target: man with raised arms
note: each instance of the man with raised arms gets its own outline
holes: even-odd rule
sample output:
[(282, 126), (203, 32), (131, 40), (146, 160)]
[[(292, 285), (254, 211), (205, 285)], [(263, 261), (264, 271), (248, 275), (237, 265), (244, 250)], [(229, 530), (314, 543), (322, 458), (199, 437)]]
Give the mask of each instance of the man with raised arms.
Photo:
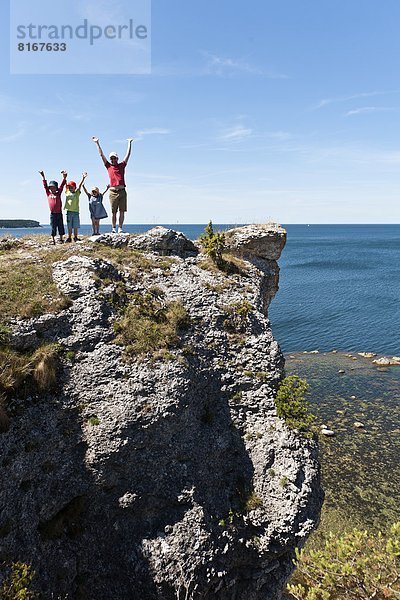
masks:
[(127, 212), (127, 195), (125, 181), (125, 169), (131, 154), (131, 150), (133, 138), (128, 138), (128, 144), (127, 153), (123, 161), (118, 162), (118, 156), (116, 152), (111, 152), (109, 156), (109, 160), (105, 157), (97, 137), (91, 138), (96, 144), (104, 164), (108, 172), (110, 184), (109, 196), (112, 215), (112, 232), (116, 233), (117, 212), (119, 212), (118, 229), (118, 233), (123, 233), (123, 226), (126, 210)]

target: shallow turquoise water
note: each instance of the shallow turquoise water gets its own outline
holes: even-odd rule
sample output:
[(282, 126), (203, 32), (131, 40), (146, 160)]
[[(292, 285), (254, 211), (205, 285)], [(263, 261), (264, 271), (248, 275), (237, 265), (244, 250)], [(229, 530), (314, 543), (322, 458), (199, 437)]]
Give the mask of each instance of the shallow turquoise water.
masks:
[[(387, 525), (400, 518), (400, 367), (381, 368), (373, 365), (371, 360), (362, 358), (354, 354), (332, 353), (313, 355), (300, 353), (287, 356), (286, 365), (286, 374), (297, 374), (310, 383), (310, 401), (312, 410), (317, 416), (317, 423), (326, 425), (336, 433), (331, 439), (320, 435), (320, 453), (323, 483), (326, 493), (325, 508), (334, 508), (353, 523), (385, 529)], [(354, 422), (363, 422), (364, 428), (359, 429), (354, 426)], [(343, 375), (338, 370), (345, 370)]]

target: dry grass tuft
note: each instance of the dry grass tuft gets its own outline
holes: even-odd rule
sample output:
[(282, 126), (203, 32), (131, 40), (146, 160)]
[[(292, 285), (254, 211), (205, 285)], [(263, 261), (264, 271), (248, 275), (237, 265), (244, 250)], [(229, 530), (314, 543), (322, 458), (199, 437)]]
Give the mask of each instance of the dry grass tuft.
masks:
[(124, 345), (127, 353), (133, 355), (137, 355), (156, 352), (162, 349), (177, 347), (180, 342), (180, 334), (189, 324), (189, 319), (187, 311), (180, 302), (174, 301), (165, 304), (161, 298), (148, 294), (134, 294), (132, 303), (127, 308), (122, 317), (115, 324), (115, 330), (117, 334), (116, 343)]
[(4, 349), (0, 349), (0, 392), (6, 395), (13, 390), (21, 387), (25, 382), (31, 373), (32, 367), (31, 357), (25, 355), (21, 355), (10, 349), (6, 348)]
[(33, 375), (34, 380), (41, 391), (44, 391), (52, 388), (56, 384), (57, 378), (57, 370), (59, 363), (59, 348), (57, 344), (52, 344), (43, 346), (36, 351), (32, 358), (34, 364)]
[(25, 395), (33, 389), (43, 392), (52, 388), (55, 384), (57, 380), (57, 371), (59, 363), (59, 346), (56, 344), (49, 344), (41, 347), (33, 354), (27, 354), (19, 353), (9, 348), (0, 348), (0, 432), (6, 431), (9, 424), (9, 419), (6, 410), (6, 400), (14, 394), (20, 394)]
[[(246, 261), (232, 254), (224, 252), (222, 255), (222, 261), (218, 267), (208, 256), (197, 263), (199, 267), (216, 275), (225, 275), (227, 278), (232, 275), (248, 276), (248, 265)], [(234, 283), (233, 279), (231, 283)]]

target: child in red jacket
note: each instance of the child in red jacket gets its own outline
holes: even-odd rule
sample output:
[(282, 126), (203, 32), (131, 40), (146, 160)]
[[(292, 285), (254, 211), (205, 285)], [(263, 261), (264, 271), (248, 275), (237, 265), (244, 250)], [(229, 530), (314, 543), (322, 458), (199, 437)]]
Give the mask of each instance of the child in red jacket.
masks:
[(52, 235), (53, 244), (55, 244), (55, 237), (58, 229), (58, 231), (60, 238), (60, 243), (64, 243), (63, 237), (65, 233), (63, 221), (61, 195), (66, 183), (67, 175), (66, 171), (61, 171), (63, 179), (59, 188), (57, 181), (50, 181), (48, 185), (43, 171), (38, 171), (42, 177), (45, 190), (48, 200), (50, 211), (50, 222), (52, 229), (51, 237)]

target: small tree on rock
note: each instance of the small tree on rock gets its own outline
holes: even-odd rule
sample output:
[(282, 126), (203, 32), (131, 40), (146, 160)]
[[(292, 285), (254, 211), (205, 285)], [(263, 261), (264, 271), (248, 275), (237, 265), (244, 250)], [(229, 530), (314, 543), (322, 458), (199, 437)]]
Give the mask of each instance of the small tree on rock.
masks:
[(213, 229), (212, 220), (206, 227), (203, 234), (200, 237), (200, 242), (205, 252), (211, 259), (217, 267), (222, 269), (224, 266), (224, 261), (222, 255), (225, 249), (225, 237), (224, 233), (220, 232), (215, 233)]

